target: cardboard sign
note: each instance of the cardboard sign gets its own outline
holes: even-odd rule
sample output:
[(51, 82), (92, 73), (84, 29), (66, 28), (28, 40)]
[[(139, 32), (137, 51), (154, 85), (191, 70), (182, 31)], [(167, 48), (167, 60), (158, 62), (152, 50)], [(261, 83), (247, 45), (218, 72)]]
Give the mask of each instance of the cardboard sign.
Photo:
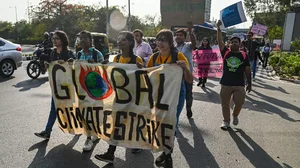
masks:
[(204, 23), (205, 9), (205, 0), (161, 0), (161, 7), (162, 25), (167, 27), (176, 26), (183, 26), (187, 25), (187, 22), (190, 21), (194, 23), (195, 24), (202, 24)]
[(223, 28), (225, 28), (239, 24), (247, 21), (244, 11), (243, 6), (241, 1), (239, 2), (234, 4), (227, 7), (222, 10), (221, 9), (220, 16), (221, 20), (223, 24), (222, 25)]
[(256, 23), (253, 23), (251, 30), (251, 32), (253, 32), (255, 34), (262, 36), (266, 34), (268, 27), (264, 25)]

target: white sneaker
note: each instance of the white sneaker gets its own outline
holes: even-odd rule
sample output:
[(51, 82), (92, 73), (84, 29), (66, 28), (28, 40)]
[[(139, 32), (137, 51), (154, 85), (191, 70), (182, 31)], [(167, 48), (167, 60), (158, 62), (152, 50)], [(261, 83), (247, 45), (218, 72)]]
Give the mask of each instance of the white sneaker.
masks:
[(230, 124), (228, 122), (224, 121), (223, 121), (222, 125), (220, 127), (221, 129), (226, 130), (230, 127)]
[(94, 142), (98, 140), (99, 138), (96, 136), (91, 136), (92, 141)]
[(83, 149), (83, 151), (90, 151), (92, 149), (93, 145), (93, 141), (91, 139), (87, 139), (85, 142)]
[(235, 116), (237, 117), (233, 116), (233, 125), (238, 125), (239, 124), (239, 120), (237, 116)]

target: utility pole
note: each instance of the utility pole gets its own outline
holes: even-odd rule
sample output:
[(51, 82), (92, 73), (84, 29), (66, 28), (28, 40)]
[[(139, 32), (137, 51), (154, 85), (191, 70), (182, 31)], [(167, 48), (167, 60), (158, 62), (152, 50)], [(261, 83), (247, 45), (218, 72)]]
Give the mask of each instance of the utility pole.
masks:
[(130, 8), (131, 10), (130, 5), (130, 0), (128, 0), (128, 13), (129, 11), (128, 16), (128, 22), (127, 20), (128, 24), (128, 31), (131, 31), (131, 12)]
[(109, 11), (108, 0), (106, 0), (106, 34), (109, 35), (109, 26), (110, 28), (109, 24), (110, 26), (109, 19)]

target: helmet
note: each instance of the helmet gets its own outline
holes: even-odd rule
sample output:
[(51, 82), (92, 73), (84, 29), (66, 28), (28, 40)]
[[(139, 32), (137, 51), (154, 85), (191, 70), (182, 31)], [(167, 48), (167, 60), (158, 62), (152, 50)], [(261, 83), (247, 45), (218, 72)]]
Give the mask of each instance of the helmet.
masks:
[(49, 33), (47, 32), (44, 33), (44, 38), (47, 39), (49, 38)]
[(54, 34), (54, 32), (50, 32), (49, 36), (51, 36), (48, 38), (52, 38)]

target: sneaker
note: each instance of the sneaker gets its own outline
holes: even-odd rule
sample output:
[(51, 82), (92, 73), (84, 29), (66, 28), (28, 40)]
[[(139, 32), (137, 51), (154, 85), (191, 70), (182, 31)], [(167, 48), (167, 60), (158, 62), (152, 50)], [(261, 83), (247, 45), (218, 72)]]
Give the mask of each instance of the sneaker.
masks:
[(238, 125), (239, 121), (238, 117), (237, 116), (233, 116), (233, 125)]
[(203, 83), (199, 81), (197, 85), (198, 86), (199, 86)]
[(83, 151), (87, 151), (86, 152), (91, 150), (93, 146), (93, 141), (91, 139), (87, 139), (85, 142), (83, 149)]
[(96, 155), (95, 154), (95, 158), (101, 161), (103, 161), (109, 163), (113, 163), (114, 161), (115, 156), (114, 155), (109, 153), (104, 153), (106, 154)]
[(167, 154), (165, 157), (165, 164), (164, 168), (173, 168), (173, 163), (172, 159), (171, 154)]
[(134, 154), (140, 153), (142, 150), (143, 149), (133, 148), (135, 149), (131, 149), (131, 152)]
[(46, 133), (46, 131), (43, 131), (39, 133), (34, 133), (35, 135), (41, 138), (43, 138), (49, 140), (50, 138), (50, 134)]
[(224, 121), (223, 121), (222, 125), (220, 127), (221, 129), (226, 130), (230, 127), (230, 124), (228, 122)]
[(205, 84), (203, 83), (201, 87), (204, 88), (205, 88)]
[(193, 117), (192, 116), (193, 114), (191, 109), (187, 109), (187, 116), (189, 119)]
[(158, 167), (163, 166), (165, 162), (165, 158), (166, 156), (164, 152), (155, 160), (156, 167), (157, 166)]

